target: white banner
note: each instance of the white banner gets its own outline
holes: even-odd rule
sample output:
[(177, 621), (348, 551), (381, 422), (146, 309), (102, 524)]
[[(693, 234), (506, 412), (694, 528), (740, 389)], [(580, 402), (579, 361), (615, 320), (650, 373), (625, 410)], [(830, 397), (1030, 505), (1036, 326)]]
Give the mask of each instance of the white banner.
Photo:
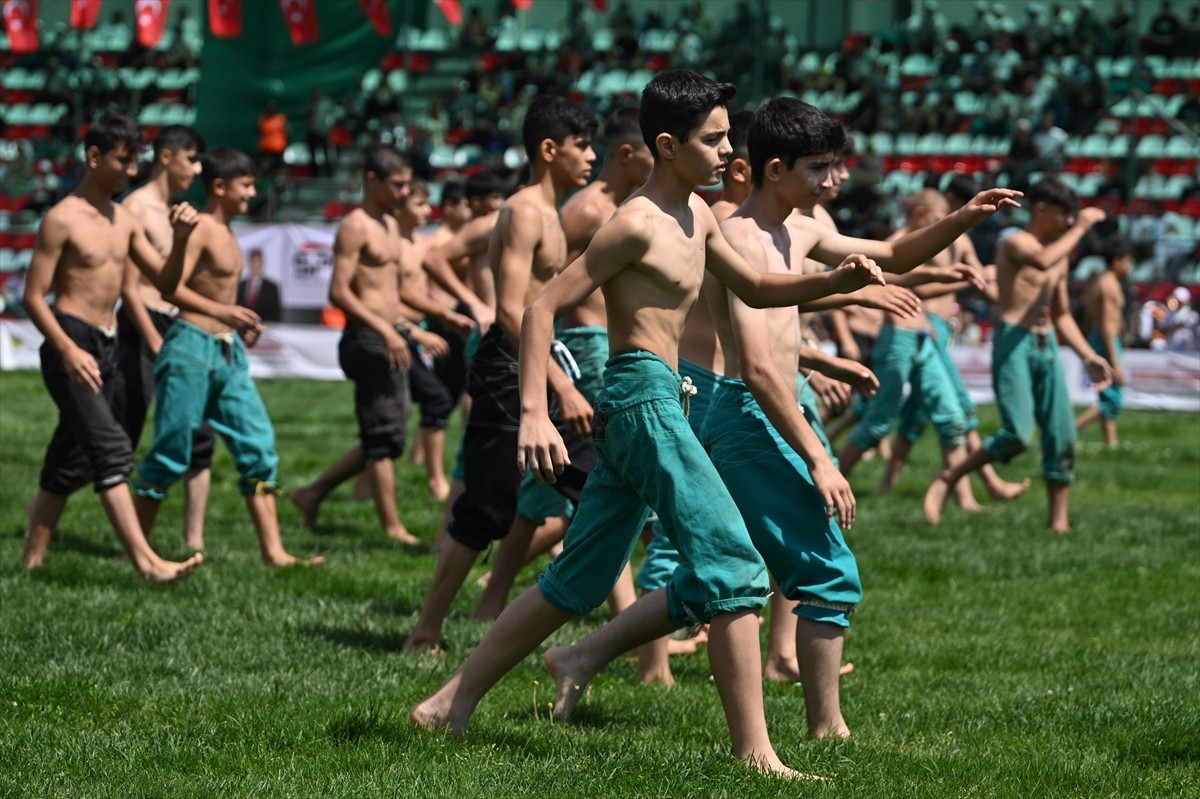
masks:
[[(340, 331), (318, 326), (271, 324), (256, 346), (249, 350), (251, 373), (256, 378), (305, 378), (337, 381), (343, 377), (337, 362), (337, 347)], [(1128, 384), (1125, 390), (1125, 406), (1132, 409), (1200, 412), (1200, 354), (1159, 352), (1146, 350), (1125, 350), (1125, 362)], [(41, 333), (27, 320), (0, 320), (0, 370), (37, 369), (40, 365), (38, 350), (42, 341)], [(952, 352), (970, 394), (976, 402), (986, 404), (995, 402), (991, 385), (989, 347), (957, 347)], [(1095, 395), (1080, 361), (1072, 350), (1062, 347), (1061, 354), (1072, 403), (1078, 406), (1094, 404)]]
[(287, 223), (281, 224), (238, 226), (235, 231), (243, 252), (245, 268), (243, 279), (247, 276), (252, 253), (259, 252), (263, 260), (263, 275), (280, 286), (280, 297), (283, 308), (320, 309), (328, 305), (327, 294), (333, 266), (332, 249), (336, 228), (332, 226), (316, 226)]

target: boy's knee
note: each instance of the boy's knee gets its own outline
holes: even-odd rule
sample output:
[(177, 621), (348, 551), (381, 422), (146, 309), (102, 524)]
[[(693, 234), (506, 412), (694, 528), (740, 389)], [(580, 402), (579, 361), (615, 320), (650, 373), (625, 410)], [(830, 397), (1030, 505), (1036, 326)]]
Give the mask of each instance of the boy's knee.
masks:
[(248, 467), (243, 469), (239, 483), (239, 490), (245, 496), (253, 494), (260, 495), (267, 493), (277, 494), (280, 490), (277, 481), (277, 475), (278, 457), (271, 453), (262, 455), (259, 459)]

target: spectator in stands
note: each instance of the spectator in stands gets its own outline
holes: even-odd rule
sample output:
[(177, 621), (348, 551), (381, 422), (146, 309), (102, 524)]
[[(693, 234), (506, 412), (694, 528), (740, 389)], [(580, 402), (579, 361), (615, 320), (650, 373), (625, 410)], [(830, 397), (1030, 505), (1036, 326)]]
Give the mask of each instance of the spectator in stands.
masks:
[(488, 23), (479, 6), (475, 5), (470, 8), (460, 31), (458, 43), (460, 47), (470, 50), (487, 50), (494, 41)]
[(1038, 152), (1034, 143), (1032, 126), (1028, 119), (1023, 118), (1016, 120), (1008, 154), (1004, 168), (1010, 175), (1009, 185), (1022, 191), (1028, 184), (1028, 178), (1031, 173), (1039, 168), (1037, 162)]
[(1191, 294), (1187, 288), (1180, 286), (1173, 290), (1166, 303), (1166, 310), (1161, 326), (1167, 341), (1167, 350), (1175, 352), (1192, 352), (1200, 348), (1200, 315), (1193, 306)]
[(1042, 114), (1039, 129), (1033, 134), (1032, 141), (1037, 155), (1039, 168), (1044, 171), (1058, 173), (1062, 171), (1064, 149), (1069, 137), (1066, 131), (1056, 125), (1053, 111), (1049, 111)]
[(286, 116), (278, 107), (277, 103), (273, 98), (267, 101), (265, 112), (258, 118), (258, 148), (261, 164), (271, 171), (276, 171), (283, 167), (283, 156), (288, 144), (288, 121)]
[(1107, 55), (1118, 57), (1132, 54), (1137, 41), (1136, 18), (1124, 0), (1117, 1), (1106, 31), (1104, 51)]
[[(1151, 21), (1145, 47), (1147, 53), (1170, 58), (1176, 54), (1178, 42), (1183, 27), (1181, 21), (1174, 13), (1169, 0), (1162, 0), (1159, 13)], [(1195, 58), (1196, 52), (1191, 50), (1190, 55)]]
[(935, 47), (944, 41), (947, 28), (945, 17), (939, 12), (937, 0), (918, 0), (913, 3), (911, 15), (903, 22), (900, 35), (901, 52), (906, 54), (914, 52), (931, 55)]
[(1094, 5), (1093, 0), (1080, 0), (1078, 12), (1074, 27), (1074, 40), (1078, 49), (1086, 45), (1095, 49), (1100, 47), (1104, 41), (1105, 33), (1104, 23), (1094, 11)]
[(971, 39), (978, 42), (991, 42), (996, 29), (990, 3), (986, 0), (978, 0), (975, 4), (975, 13), (967, 27), (967, 31)]
[(1183, 23), (1181, 33), (1181, 45), (1180, 52), (1194, 55), (1200, 52), (1200, 0), (1193, 3), (1189, 11), (1187, 20)]
[(314, 174), (332, 177), (334, 171), (335, 153), (329, 148), (329, 135), (337, 120), (337, 106), (325, 93), (322, 87), (318, 86), (312, 90), (307, 116), (306, 140), (311, 156)]

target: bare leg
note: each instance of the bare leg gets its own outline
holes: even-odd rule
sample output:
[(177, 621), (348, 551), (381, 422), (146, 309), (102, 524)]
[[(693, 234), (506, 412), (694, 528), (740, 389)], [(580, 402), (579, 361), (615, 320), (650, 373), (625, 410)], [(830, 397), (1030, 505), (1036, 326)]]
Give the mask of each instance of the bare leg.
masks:
[(211, 468), (206, 468), (201, 470), (191, 472), (185, 477), (184, 490), (184, 521), (185, 545), (192, 550), (204, 551), (204, 528), (206, 511), (211, 485)]
[(1068, 508), (1070, 484), (1061, 482), (1048, 482), (1047, 486), (1049, 505), (1049, 525), (1052, 530), (1060, 534), (1069, 534), (1072, 530), (1069, 520)]
[(633, 605), (637, 598), (634, 586), (631, 565), (627, 562), (613, 589), (608, 598), (608, 603), (613, 616), (617, 616)]
[(275, 496), (271, 493), (252, 493), (245, 496), (245, 501), (255, 528), (259, 541), (262, 561), (268, 566), (279, 567), (298, 565), (321, 565), (325, 559), (321, 556), (305, 559), (298, 558), (288, 553), (283, 546), (278, 522)]
[(425, 456), (423, 461), (427, 474), (427, 486), (430, 497), (436, 501), (445, 501), (449, 495), (450, 487), (445, 474), (444, 461), (445, 429), (431, 428), (419, 428), (417, 439), (423, 450)]
[(670, 636), (662, 636), (638, 647), (638, 675), (641, 682), (648, 684), (658, 683), (667, 686), (673, 686), (675, 682), (669, 663), (669, 645), (671, 640)]
[[(982, 507), (975, 498), (969, 476), (965, 474), (954, 486), (955, 501), (962, 510), (973, 512), (981, 511)], [(943, 459), (946, 469), (951, 469), (964, 461), (968, 455), (965, 446), (956, 447), (943, 449)]]
[(42, 566), (50, 541), (68, 501), (68, 495), (52, 493), (40, 488), (34, 498), (26, 504), (27, 516), (26, 542), (23, 557), (23, 562), (26, 568), (33, 569)]
[(1102, 428), (1104, 437), (1106, 444), (1109, 448), (1114, 448), (1118, 446), (1118, 441), (1117, 424), (1115, 420), (1102, 420)]
[(828, 736), (849, 737), (850, 733), (840, 710), (840, 687), (839, 682), (844, 640), (844, 627), (797, 617), (796, 641), (808, 721), (809, 737), (820, 738)]
[(314, 481), (308, 485), (293, 489), (289, 494), (289, 498), (302, 512), (304, 526), (311, 528), (315, 525), (321, 504), (336, 487), (350, 478), (362, 472), (366, 464), (361, 445), (354, 445), (339, 460), (332, 465)]
[(153, 551), (139, 523), (139, 513), (135, 507), (127, 484), (122, 483), (100, 492), (99, 496), (107, 515), (131, 561), (142, 577), (154, 582), (170, 582), (186, 576), (195, 570), (203, 560), (203, 554), (197, 553), (181, 563), (164, 560)]
[(493, 620), (499, 617), (507, 602), (508, 597), (517, 575), (526, 562), (526, 555), (536, 526), (533, 520), (517, 514), (507, 534), (500, 542), (485, 589), (472, 615), (473, 620)]
[(1100, 419), (1100, 411), (1098, 407), (1093, 406), (1084, 411), (1077, 416), (1075, 422), (1076, 430), (1079, 431)]
[(491, 687), (555, 631), (572, 618), (573, 614), (558, 608), (544, 599), (539, 586), (535, 585), (520, 595), (501, 615), (478, 646), (453, 676), (437, 691), (412, 708), (410, 718), (415, 725), (430, 731), (445, 728), (458, 737), (464, 736), (470, 719), (478, 703)]
[(875, 448), (882, 459), (886, 460), (890, 459), (892, 452), (892, 447), (891, 440), (885, 436), (878, 443)]
[(480, 553), (449, 537), (439, 555), (431, 584), (416, 625), (403, 646), (404, 651), (432, 651), (440, 647), (443, 624), (453, 601)]
[(438, 532), (430, 549), (435, 554), (441, 552), (449, 538), (446, 528), (453, 517), (453, 506), (465, 489), (465, 482), (460, 478), (456, 477), (451, 480), (449, 494), (446, 500), (441, 520), (438, 527)]
[(529, 563), (542, 555), (549, 553), (557, 545), (563, 541), (566, 531), (571, 521), (564, 516), (547, 518), (544, 523), (534, 530), (532, 537), (529, 543), (525, 562)]
[(851, 441), (847, 441), (838, 453), (839, 467), (844, 476), (848, 477), (855, 466), (862, 459), (863, 451)]
[(417, 438), (413, 442), (409, 449), (409, 454), (408, 461), (410, 465), (419, 466), (426, 464), (427, 452), (424, 440), (420, 434), (421, 429), (419, 429)]
[(352, 491), (351, 498), (354, 501), (366, 501), (372, 498), (369, 481), (365, 473), (360, 472), (357, 477)]
[[(1000, 477), (990, 462), (979, 467), (978, 471), (990, 498), (995, 501), (1009, 501), (1018, 497), (1027, 491), (1031, 484), (1028, 478), (1018, 483), (1009, 482)], [(967, 445), (969, 453), (973, 453), (982, 449), (983, 443), (977, 430), (970, 430), (967, 435)]]
[(893, 449), (892, 456), (888, 461), (878, 489), (880, 495), (888, 494), (893, 490), (906, 464), (913, 445), (905, 436), (898, 434)]
[(396, 505), (394, 465), (390, 457), (367, 461), (365, 469), (370, 486), (376, 510), (387, 536), (404, 544), (420, 544), (420, 539), (410, 533), (400, 519)]
[(778, 682), (797, 682), (802, 678), (797, 660), (797, 617), (791, 612), (797, 603), (784, 597), (772, 578), (772, 594), (769, 601), (769, 628), (768, 649), (763, 671), (763, 678)]

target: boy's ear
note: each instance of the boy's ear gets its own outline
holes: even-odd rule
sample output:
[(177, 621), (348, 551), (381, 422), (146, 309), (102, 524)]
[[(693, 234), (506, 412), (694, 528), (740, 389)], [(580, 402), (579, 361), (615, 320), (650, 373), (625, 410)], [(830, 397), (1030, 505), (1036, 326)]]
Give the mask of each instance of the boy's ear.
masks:
[(785, 169), (781, 158), (776, 157), (768, 160), (764, 167), (764, 179), (772, 181), (776, 181), (780, 180)]
[(737, 182), (749, 182), (751, 177), (751, 169), (747, 160), (739, 157), (732, 160), (728, 168), (731, 179)]
[(85, 157), (86, 162), (89, 167), (95, 167), (98, 163), (101, 155), (99, 147), (97, 145), (93, 145), (86, 148)]
[(553, 161), (557, 152), (558, 146), (554, 140), (550, 138), (545, 138), (539, 143), (538, 154), (541, 159), (544, 163), (549, 163)]
[(158, 165), (166, 167), (173, 158), (174, 156), (174, 152), (165, 148), (160, 151), (157, 160)]
[(675, 137), (671, 134), (663, 132), (657, 135), (654, 140), (660, 156), (669, 159), (673, 158), (677, 144)]
[(226, 182), (221, 178), (216, 178), (212, 181), (209, 193), (212, 195), (220, 197), (225, 195), (226, 191)]

